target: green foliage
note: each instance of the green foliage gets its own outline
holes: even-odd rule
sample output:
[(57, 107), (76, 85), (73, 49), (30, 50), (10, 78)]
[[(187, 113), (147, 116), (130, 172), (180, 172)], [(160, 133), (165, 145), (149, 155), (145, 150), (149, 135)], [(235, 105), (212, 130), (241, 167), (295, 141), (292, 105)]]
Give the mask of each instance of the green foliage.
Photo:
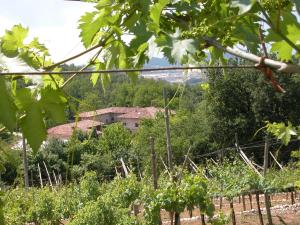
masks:
[(89, 202), (81, 209), (80, 209), (69, 224), (72, 225), (87, 225), (85, 224), (94, 225), (115, 225), (116, 223), (116, 219), (114, 213), (114, 209), (110, 207), (112, 206), (106, 204), (100, 200), (99, 200)]
[[(6, 126), (12, 132), (18, 123), (20, 127), (31, 148), (36, 152), (46, 137), (46, 129), (44, 120), (46, 115), (55, 121), (61, 122), (64, 121), (64, 111), (66, 100), (61, 92), (50, 87), (46, 88), (37, 80), (33, 81), (20, 77), (25, 85), (20, 87), (15, 79), (8, 79), (0, 78), (1, 94), (0, 106), (7, 109), (0, 114), (0, 122)], [(37, 69), (47, 65), (49, 63), (45, 57), (49, 56), (47, 49), (35, 38), (30, 43), (23, 43), (28, 34), (28, 28), (24, 28), (20, 25), (15, 25), (11, 30), (7, 30), (4, 36), (0, 38), (1, 52), (7, 57), (9, 57), (24, 61), (29, 67)], [(29, 85), (33, 85), (35, 88), (34, 90)], [(6, 70), (5, 65), (4, 66), (3, 70)], [(36, 131), (33, 134), (32, 130)]]
[[(243, 70), (230, 71), (225, 77), (221, 71), (211, 71), (209, 77), (209, 90), (205, 92), (205, 102), (202, 103), (206, 105), (206, 115), (209, 127), (213, 128), (210, 137), (221, 147), (233, 146), (234, 136), (236, 132), (239, 136), (239, 143), (245, 143), (252, 139), (257, 130), (266, 125), (263, 121), (277, 122), (282, 120), (285, 124), (289, 121), (296, 124), (300, 123), (297, 115), (300, 109), (293, 101), (299, 97), (299, 79), (295, 76), (279, 77), (280, 83), (290, 90), (288, 94), (279, 94), (275, 93), (272, 87), (267, 85), (263, 76), (255, 71)], [(260, 138), (261, 133), (255, 137)]]
[(208, 171), (212, 178), (210, 179), (211, 193), (212, 195), (223, 196), (230, 200), (239, 195), (252, 189), (261, 189), (260, 182), (260, 178), (252, 169), (248, 167), (245, 163), (238, 159), (233, 161), (227, 159), (220, 165), (209, 164)]
[(14, 103), (14, 101), (12, 97), (11, 90), (9, 90), (7, 86), (8, 86), (6, 79), (5, 79), (2, 77), (0, 77), (0, 95), (2, 96), (0, 99), (0, 108), (5, 109), (4, 111), (3, 109), (0, 115), (0, 122), (3, 124), (11, 131), (16, 127), (16, 109), (17, 109)]
[(6, 32), (3, 38), (2, 37), (1, 47), (2, 51), (6, 56), (10, 57), (14, 57), (18, 55), (19, 53), (19, 49), (23, 47), (23, 42), (26, 37), (27, 37), (29, 29), (28, 28), (24, 28), (20, 25), (16, 25), (10, 30), (6, 30)]
[(37, 224), (48, 224), (54, 225), (59, 224), (60, 216), (56, 207), (57, 201), (55, 193), (48, 188), (31, 190), (27, 194), (25, 190), (16, 189), (7, 192), (5, 198), (9, 200), (5, 202), (4, 210), (5, 220), (7, 224), (23, 224), (31, 222), (35, 222)]
[(175, 182), (169, 181), (164, 180), (164, 185), (159, 189), (154, 191), (150, 189), (146, 188), (145, 189), (142, 200), (143, 200), (145, 209), (145, 219), (147, 222), (147, 224), (157, 224), (159, 219), (159, 210), (164, 209), (169, 212), (173, 213), (175, 212), (179, 213), (183, 212), (186, 207), (189, 211), (196, 207), (200, 208), (201, 212), (202, 213), (212, 217), (214, 213), (214, 206), (208, 194), (208, 186), (207, 182), (201, 175), (197, 174), (190, 175), (186, 174), (182, 179), (182, 181)]
[(273, 123), (267, 122), (266, 128), (267, 132), (271, 133), (272, 134), (276, 137), (284, 143), (282, 144), (288, 145), (290, 141), (292, 136), (299, 136), (298, 132), (299, 131), (294, 128), (290, 122), (289, 122), (287, 127), (283, 122), (278, 123), (274, 122)]
[(115, 205), (122, 208), (127, 208), (129, 207), (140, 198), (140, 194), (142, 190), (142, 187), (141, 182), (138, 182), (136, 177), (134, 174), (130, 174), (129, 176), (124, 179), (116, 177), (113, 181), (106, 187), (111, 190), (110, 192), (106, 193), (107, 194), (102, 197), (112, 202)]
[(99, 182), (97, 181), (97, 177), (95, 172), (87, 172), (82, 178), (80, 182), (80, 194), (84, 202), (86, 202), (97, 199), (97, 198), (100, 194), (99, 186), (100, 186)]
[(128, 153), (131, 146), (131, 134), (122, 124), (118, 123), (116, 123), (109, 125), (103, 129), (103, 133), (101, 138), (100, 141), (100, 145), (103, 151), (110, 154), (112, 158), (113, 161), (110, 163), (115, 163), (121, 159), (122, 156), (125, 160), (128, 158)]
[(27, 216), (28, 215), (27, 221), (34, 222), (37, 224), (47, 224), (56, 225), (60, 224), (60, 216), (56, 208), (57, 206), (57, 200), (54, 192), (50, 191), (49, 187), (44, 189), (38, 190), (37, 190), (33, 193), (32, 194), (31, 204), (27, 213), (26, 211)]

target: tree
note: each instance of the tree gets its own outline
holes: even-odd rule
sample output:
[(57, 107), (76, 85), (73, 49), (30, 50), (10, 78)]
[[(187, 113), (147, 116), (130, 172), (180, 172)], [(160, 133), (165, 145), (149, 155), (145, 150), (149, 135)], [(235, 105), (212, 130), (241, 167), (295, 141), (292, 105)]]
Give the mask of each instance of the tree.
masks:
[[(264, 64), (285, 73), (300, 71), (298, 63), (300, 55), (299, 40), (300, 26), (298, 20), (300, 5), (298, 0), (234, 0), (208, 1), (188, 0), (177, 1), (161, 0), (157, 1), (147, 0), (111, 1), (103, 0), (93, 1), (88, 2), (96, 2), (95, 11), (89, 12), (82, 16), (79, 22), (82, 41), (87, 50), (74, 56), (56, 63), (51, 62), (47, 49), (36, 38), (29, 42), (24, 41), (28, 33), (28, 29), (18, 25), (7, 31), (0, 41), (0, 50), (7, 57), (19, 59), (35, 69), (43, 69), (47, 71), (58, 71), (60, 65), (82, 55), (97, 49), (95, 54), (83, 70), (92, 66), (97, 69), (128, 68), (141, 68), (149, 58), (149, 51), (157, 47), (171, 63), (178, 63), (186, 65), (196, 65), (203, 61), (209, 52), (211, 63), (221, 62), (227, 64), (223, 53), (227, 52), (239, 57), (244, 58), (257, 63)], [(49, 117), (60, 123), (64, 118), (64, 110), (67, 98), (63, 90), (76, 76), (64, 82), (63, 78), (57, 75), (44, 76), (43, 82), (35, 86), (35, 91), (31, 92), (28, 86), (24, 88), (15, 88), (15, 79), (0, 78), (1, 97), (0, 106), (6, 110), (0, 114), (0, 122), (12, 132), (19, 124), (26, 139), (33, 150), (37, 151), (46, 136), (44, 118)], [(262, 60), (259, 47), (262, 42), (259, 37), (260, 28), (266, 42), (271, 46), (271, 50), (276, 56), (277, 60), (269, 59)], [(106, 85), (110, 79), (110, 74), (91, 74), (91, 80), (95, 84), (100, 80), (102, 85)], [(132, 80), (136, 79), (137, 73), (128, 73)], [(124, 34), (130, 34), (130, 41), (124, 41)], [(1, 65), (2, 70), (6, 71), (5, 64)], [(15, 75), (11, 78), (25, 79)], [(238, 44), (244, 51), (235, 48)], [(288, 64), (283, 61), (292, 61), (294, 64)], [(35, 133), (30, 132), (34, 126)]]
[(103, 130), (102, 136), (100, 140), (100, 146), (103, 151), (108, 154), (111, 155), (112, 160), (111, 165), (114, 167), (117, 163), (119, 164), (121, 158), (125, 159), (126, 160), (130, 157), (131, 139), (131, 135), (130, 131), (125, 128), (122, 124), (118, 123), (114, 123), (114, 124), (109, 125), (105, 128)]
[[(210, 139), (215, 141), (219, 147), (226, 147), (234, 145), (235, 139), (235, 133), (237, 133), (239, 138), (239, 143), (247, 143), (253, 137), (257, 130), (264, 126), (266, 121), (276, 122), (277, 121), (291, 122), (295, 124), (299, 124), (299, 114), (300, 110), (299, 105), (294, 103), (299, 97), (299, 79), (297, 76), (289, 75), (282, 76), (278, 75), (278, 79), (283, 86), (290, 91), (284, 94), (278, 93), (274, 93), (272, 86), (266, 85), (266, 79), (257, 71), (239, 70), (230, 71), (225, 75), (220, 71), (210, 71), (209, 80), (209, 86), (204, 96), (206, 108), (206, 117), (208, 117), (208, 126), (211, 128)], [(256, 138), (260, 138), (261, 133), (259, 133)]]

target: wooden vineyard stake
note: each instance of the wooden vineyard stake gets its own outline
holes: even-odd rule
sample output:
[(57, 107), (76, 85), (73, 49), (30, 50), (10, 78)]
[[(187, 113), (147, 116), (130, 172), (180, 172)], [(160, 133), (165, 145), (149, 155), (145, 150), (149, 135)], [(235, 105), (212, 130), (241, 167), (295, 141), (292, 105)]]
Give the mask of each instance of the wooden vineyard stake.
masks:
[(54, 169), (52, 172), (53, 174), (56, 186), (58, 186), (58, 183), (59, 185)]
[(23, 159), (24, 175), (25, 185), (25, 189), (28, 190), (29, 186), (29, 182), (28, 165), (27, 154), (26, 145), (26, 141), (24, 135), (22, 135), (22, 139), (23, 155)]
[(53, 187), (51, 179), (49, 172), (45, 163), (45, 161), (43, 161), (44, 167), (45, 167), (48, 178), (49, 183), (53, 191)]
[(152, 169), (153, 181), (153, 185), (155, 190), (158, 189), (158, 185), (157, 168), (157, 158), (156, 153), (154, 147), (154, 141), (153, 137), (150, 137), (150, 143), (152, 164)]
[(244, 152), (243, 152), (238, 143), (238, 138), (236, 133), (235, 137), (236, 141), (235, 146), (239, 154), (246, 164), (252, 169), (261, 177), (262, 175), (260, 173), (254, 166), (248, 158)]
[(233, 200), (230, 200), (230, 205), (231, 213), (232, 225), (236, 225), (236, 220), (234, 208), (233, 204)]
[(205, 218), (204, 214), (201, 213), (200, 217), (201, 215), (201, 223), (202, 225), (206, 225)]
[(283, 167), (278, 161), (274, 155), (273, 156), (272, 152), (269, 152), (271, 156), (279, 167), (280, 167), (281, 171), (283, 168)]
[[(269, 140), (268, 135), (266, 135), (265, 140), (264, 157), (264, 169), (263, 171), (264, 177), (266, 176), (268, 167), (269, 145)], [(264, 193), (265, 201), (265, 205), (267, 214), (268, 222), (269, 225), (273, 225), (271, 214), (271, 212), (270, 207), (271, 207), (269, 195), (268, 194), (266, 190)]]
[(168, 162), (168, 166), (172, 174), (173, 167), (172, 158), (172, 151), (170, 137), (170, 127), (169, 114), (168, 110), (167, 97), (166, 89), (164, 86), (163, 90), (164, 104), (165, 115), (166, 133), (167, 150)]
[(41, 171), (39, 163), (38, 162), (38, 167), (40, 182), (41, 188), (43, 188), (43, 183), (42, 178)]
[(250, 204), (250, 208), (253, 209), (252, 200), (252, 194), (250, 192), (248, 195)]
[(257, 207), (258, 213), (260, 224), (260, 225), (264, 225), (263, 219), (260, 206), (259, 191), (257, 191), (255, 192)]
[(34, 186), (33, 176), (33, 172), (32, 169), (30, 173), (31, 175), (31, 185)]
[[(150, 144), (151, 152), (152, 158), (151, 156), (152, 162), (152, 166), (153, 182), (153, 186), (156, 191), (158, 188), (158, 183), (157, 166), (157, 157), (154, 146), (154, 141), (153, 137), (150, 137)], [(159, 214), (159, 225), (161, 225), (162, 224), (160, 212)]]
[(242, 199), (243, 207), (243, 211), (246, 211), (245, 196), (244, 193), (243, 195), (242, 193)]
[(128, 174), (128, 169), (125, 164), (123, 160), (123, 158), (120, 159), (122, 166), (123, 170), (125, 174), (125, 177), (127, 177), (129, 173)]
[(294, 193), (293, 188), (290, 189), (291, 197), (291, 204), (294, 205), (295, 203)]

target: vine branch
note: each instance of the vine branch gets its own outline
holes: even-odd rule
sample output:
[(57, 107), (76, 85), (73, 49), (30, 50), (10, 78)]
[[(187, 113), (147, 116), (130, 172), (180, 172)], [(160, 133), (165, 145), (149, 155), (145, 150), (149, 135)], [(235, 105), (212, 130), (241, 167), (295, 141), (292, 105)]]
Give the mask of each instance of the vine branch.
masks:
[(277, 26), (274, 26), (273, 22), (272, 21), (266, 12), (260, 4), (258, 3), (259, 7), (260, 5), (261, 11), (262, 13), (268, 22), (268, 24), (271, 28), (273, 30), (294, 49), (298, 52), (300, 53), (300, 48), (294, 43), (285, 35), (280, 31), (279, 26), (279, 19), (277, 22)]
[[(229, 46), (226, 47), (219, 43), (219, 42), (212, 38), (206, 37), (202, 37), (208, 44), (237, 57), (245, 59), (251, 61), (255, 63), (259, 63), (261, 59), (261, 57), (254, 54), (243, 51), (236, 48), (228, 47)], [(290, 64), (284, 62), (278, 61), (271, 59), (265, 59), (264, 62), (265, 65), (277, 70), (278, 72), (289, 73), (300, 73), (300, 65)]]

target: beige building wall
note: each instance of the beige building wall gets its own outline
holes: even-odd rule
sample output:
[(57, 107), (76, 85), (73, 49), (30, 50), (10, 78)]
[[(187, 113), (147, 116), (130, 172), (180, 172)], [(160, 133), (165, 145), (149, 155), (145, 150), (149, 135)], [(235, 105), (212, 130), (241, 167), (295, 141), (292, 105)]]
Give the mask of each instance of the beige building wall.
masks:
[(133, 132), (134, 132), (138, 129), (139, 125), (139, 119), (127, 118), (119, 118), (119, 120), (124, 126), (126, 128), (132, 131)]

